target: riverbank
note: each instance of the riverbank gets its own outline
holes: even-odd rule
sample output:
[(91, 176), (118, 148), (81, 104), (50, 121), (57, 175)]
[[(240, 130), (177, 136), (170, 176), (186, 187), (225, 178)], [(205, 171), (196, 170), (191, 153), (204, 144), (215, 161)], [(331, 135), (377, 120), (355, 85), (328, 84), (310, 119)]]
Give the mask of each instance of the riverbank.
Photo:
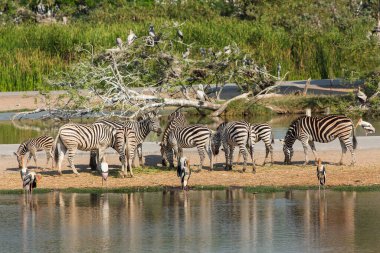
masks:
[[(185, 155), (189, 158), (193, 172), (189, 182), (191, 189), (221, 189), (238, 187), (246, 189), (250, 189), (254, 192), (283, 190), (288, 189), (315, 189), (318, 185), (314, 165), (301, 166), (304, 158), (301, 146), (295, 145), (294, 165), (282, 165), (283, 157), (280, 144), (276, 140), (274, 155), (275, 164), (271, 166), (257, 166), (257, 171), (254, 175), (249, 167), (246, 173), (241, 173), (241, 164), (235, 166), (234, 171), (223, 171), (224, 153), (218, 154), (213, 171), (208, 171), (209, 163), (207, 159), (203, 170), (198, 172), (199, 157), (194, 150), (185, 150)], [(37, 172), (42, 174), (43, 178), (37, 187), (44, 192), (54, 190), (80, 192), (106, 192), (152, 191), (170, 189), (179, 189), (180, 181), (175, 171), (160, 167), (160, 158), (158, 150), (151, 150), (144, 146), (145, 163), (149, 166), (143, 169), (139, 168), (134, 169), (135, 178), (119, 178), (119, 162), (116, 155), (108, 155), (107, 159), (111, 169), (107, 188), (102, 187), (100, 174), (91, 172), (88, 168), (89, 155), (85, 153), (78, 153), (75, 163), (81, 174), (76, 177), (68, 167), (66, 158), (63, 165), (63, 176), (58, 176), (56, 170), (46, 170), (36, 169)], [(333, 189), (357, 189), (378, 190), (380, 186), (380, 161), (377, 156), (380, 152), (378, 137), (361, 137), (359, 141), (359, 148), (356, 152), (357, 163), (354, 167), (348, 166), (339, 166), (335, 164), (340, 158), (339, 142), (335, 143), (317, 145), (317, 150), (325, 150), (318, 153), (327, 165), (327, 187)], [(0, 172), (2, 179), (0, 183), (0, 193), (9, 193), (9, 190), (19, 192), (21, 188), (21, 183), (19, 171), (17, 167), (16, 159), (8, 154), (1, 157)], [(261, 164), (264, 158), (263, 146), (259, 144), (256, 150), (257, 163)], [(351, 157), (347, 154), (344, 161), (349, 164)], [(42, 154), (38, 164), (44, 164), (45, 160)], [(35, 170), (33, 162), (29, 169)], [(311, 153), (308, 158), (313, 158)]]

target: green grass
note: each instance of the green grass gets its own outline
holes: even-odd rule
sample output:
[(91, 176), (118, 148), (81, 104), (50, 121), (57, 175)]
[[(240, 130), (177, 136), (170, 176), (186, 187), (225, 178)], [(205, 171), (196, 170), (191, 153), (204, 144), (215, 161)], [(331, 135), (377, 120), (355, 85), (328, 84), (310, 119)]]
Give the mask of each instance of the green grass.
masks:
[[(334, 18), (329, 7), (325, 1), (317, 4), (304, 0), (291, 0), (272, 4), (262, 1), (255, 3), (254, 12), (240, 19), (224, 1), (211, 1), (208, 5), (201, 1), (181, 1), (177, 4), (155, 5), (153, 1), (137, 1), (131, 4), (124, 1), (117, 1), (113, 4), (107, 1), (97, 1), (90, 5), (89, 14), (78, 15), (75, 6), (62, 6), (63, 14), (69, 15), (70, 23), (65, 26), (60, 24), (42, 25), (36, 24), (31, 20), (16, 26), (11, 21), (0, 27), (0, 91), (13, 91), (51, 89), (44, 80), (57, 71), (64, 71), (74, 62), (80, 60), (84, 53), (77, 51), (78, 46), (93, 45), (95, 52), (114, 46), (116, 37), (126, 38), (129, 29), (133, 29), (138, 36), (146, 35), (149, 24), (154, 24), (157, 32), (167, 25), (172, 25), (173, 21), (186, 22), (181, 28), (185, 36), (184, 42), (188, 44), (192, 43), (192, 55), (199, 58), (199, 47), (218, 49), (235, 42), (240, 48), (253, 54), (256, 62), (265, 65), (272, 74), (276, 74), (276, 65), (281, 63), (283, 73), (290, 71), (288, 79), (327, 78), (339, 77), (354, 73), (354, 75), (379, 67), (378, 46), (375, 40), (366, 38), (367, 33), (372, 30), (376, 20), (367, 15), (355, 15), (344, 0), (335, 1), (339, 15)], [(180, 53), (184, 52), (185, 46), (178, 44), (175, 49)], [(16, 11), (9, 12), (10, 20)], [(316, 26), (317, 20), (321, 22), (320, 27)], [(16, 1), (22, 6), (25, 1)]]

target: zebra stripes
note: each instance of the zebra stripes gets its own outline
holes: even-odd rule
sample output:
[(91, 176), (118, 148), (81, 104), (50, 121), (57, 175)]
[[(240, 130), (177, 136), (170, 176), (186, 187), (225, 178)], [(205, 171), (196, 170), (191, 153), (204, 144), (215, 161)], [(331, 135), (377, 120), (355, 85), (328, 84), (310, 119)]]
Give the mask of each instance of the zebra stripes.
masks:
[[(339, 164), (343, 164), (343, 157), (347, 150), (350, 150), (352, 158), (351, 164), (355, 164), (355, 158), (354, 149), (356, 149), (357, 143), (352, 120), (343, 115), (327, 115), (329, 116), (317, 117), (302, 116), (292, 122), (286, 134), (283, 147), (283, 151), (285, 155), (285, 163), (290, 165), (293, 154), (293, 147), (294, 143), (297, 139), (301, 141), (304, 149), (305, 159), (305, 166), (308, 162), (308, 145), (310, 146), (315, 157), (316, 162), (318, 157), (315, 148), (314, 141), (324, 143), (330, 142), (338, 138), (342, 148), (342, 155)], [(349, 139), (353, 134), (353, 142)]]
[[(200, 158), (200, 164), (199, 168), (202, 169), (206, 151), (209, 157), (210, 161), (210, 170), (214, 169), (213, 168), (213, 158), (211, 148), (211, 139), (212, 131), (205, 126), (201, 125), (188, 125), (190, 126), (178, 127), (173, 129), (169, 134), (166, 145), (164, 142), (164, 145), (169, 149), (173, 149), (174, 153), (178, 159), (178, 164), (180, 163), (180, 159), (183, 154), (183, 148), (191, 148), (196, 147), (198, 151)], [(173, 160), (172, 153), (173, 152), (169, 152), (169, 162)]]
[(184, 126), (188, 123), (185, 117), (182, 113), (181, 111), (175, 111), (168, 116), (168, 124), (166, 128), (163, 133), (162, 141), (160, 144), (160, 150), (162, 158), (162, 165), (167, 167), (167, 163), (166, 161), (170, 156), (171, 160), (169, 160), (170, 166), (170, 167), (174, 167), (173, 158), (172, 160), (173, 154), (172, 155), (173, 150), (170, 148), (168, 148), (167, 143), (170, 132), (174, 130), (176, 128)]
[[(68, 152), (68, 160), (71, 168), (75, 174), (79, 174), (74, 165), (73, 161), (77, 150), (89, 151), (93, 150), (97, 150), (98, 156), (98, 164), (103, 158), (105, 149), (116, 144), (114, 143), (123, 143), (123, 140), (116, 140), (116, 138), (120, 139), (121, 134), (117, 134), (117, 130), (108, 126), (101, 124), (94, 124), (90, 125), (69, 123), (62, 126), (59, 130), (54, 143), (54, 152), (56, 165), (58, 169), (58, 173), (62, 175), (61, 169), (61, 165), (66, 152)], [(124, 157), (124, 152), (121, 152), (119, 156)]]
[(247, 157), (248, 155), (246, 146), (248, 145), (252, 161), (253, 171), (254, 173), (256, 169), (254, 158), (254, 154), (253, 150), (256, 139), (256, 134), (251, 128), (250, 124), (246, 122), (242, 121), (235, 121), (227, 123), (223, 123), (218, 126), (216, 133), (213, 137), (212, 144), (212, 148), (214, 155), (218, 155), (220, 146), (223, 145), (224, 150), (225, 154), (225, 158), (226, 162), (225, 167), (226, 170), (232, 170), (233, 153), (235, 146), (239, 146), (239, 151), (243, 156), (244, 162), (243, 167), (243, 171), (247, 170), (246, 169), (247, 163)]
[[(148, 117), (140, 119), (139, 121), (127, 121), (123, 123), (122, 122), (118, 122), (107, 120), (101, 120), (96, 122), (96, 124), (104, 124), (114, 128), (119, 128), (128, 127), (134, 131), (137, 145), (137, 154), (139, 158), (139, 165), (143, 167), (142, 144), (147, 136), (151, 131), (156, 132), (159, 136), (162, 131), (159, 122), (158, 117), (153, 117), (148, 116)], [(91, 164), (94, 159), (93, 156), (96, 154), (93, 152), (91, 152), (91, 157), (90, 166), (93, 167)], [(136, 154), (133, 154), (132, 161), (132, 166), (135, 167), (134, 163)]]
[[(33, 156), (33, 158), (37, 168), (38, 167), (37, 163), (36, 152), (40, 151), (45, 150), (47, 158), (46, 168), (48, 164), (51, 157), (52, 159), (52, 148), (54, 140), (52, 137), (43, 135), (45, 136), (43, 136), (38, 137), (29, 139), (20, 144), (18, 150), (14, 153), (17, 158), (18, 164), (20, 169), (27, 166), (27, 165), (29, 161)], [(24, 160), (25, 155), (29, 152), (29, 155), (25, 164), (25, 158)]]
[(263, 123), (264, 124), (255, 124), (251, 125), (251, 135), (254, 136), (255, 134), (256, 138), (255, 141), (256, 143), (262, 140), (264, 142), (266, 151), (266, 155), (263, 164), (265, 166), (269, 153), (271, 154), (271, 164), (273, 164), (273, 149), (272, 145), (274, 142), (274, 137), (272, 132), (272, 128), (267, 124)]

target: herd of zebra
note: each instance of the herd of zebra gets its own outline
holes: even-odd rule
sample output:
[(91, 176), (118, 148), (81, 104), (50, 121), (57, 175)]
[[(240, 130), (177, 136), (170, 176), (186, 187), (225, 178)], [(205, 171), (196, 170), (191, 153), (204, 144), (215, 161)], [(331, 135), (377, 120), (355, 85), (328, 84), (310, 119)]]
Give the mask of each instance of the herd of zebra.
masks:
[[(33, 157), (37, 167), (36, 151), (45, 150), (47, 155), (47, 166), (51, 157), (55, 162), (55, 167), (60, 175), (63, 158), (67, 152), (69, 165), (75, 174), (79, 174), (74, 165), (74, 159), (76, 150), (91, 151), (90, 168), (101, 170), (100, 164), (106, 161), (105, 150), (110, 146), (118, 152), (121, 165), (121, 172), (124, 177), (129, 173), (132, 178), (136, 153), (139, 158), (139, 164), (143, 166), (142, 144), (149, 133), (153, 131), (160, 135), (162, 131), (159, 122), (159, 116), (154, 113), (149, 113), (136, 121), (118, 122), (107, 120), (101, 120), (91, 124), (83, 124), (69, 123), (61, 126), (55, 139), (48, 136), (43, 136), (27, 140), (21, 144), (15, 154), (19, 164), (19, 168), (26, 168), (29, 160)], [(213, 170), (213, 157), (217, 155), (222, 145), (225, 156), (225, 170), (232, 170), (233, 154), (236, 146), (239, 150), (239, 154), (243, 156), (244, 161), (242, 171), (246, 171), (248, 155), (252, 159), (252, 172), (256, 171), (254, 152), (254, 146), (256, 142), (263, 141), (266, 148), (265, 164), (270, 153), (272, 165), (273, 161), (273, 146), (274, 140), (271, 127), (267, 124), (253, 124), (243, 121), (236, 121), (221, 123), (214, 132), (205, 125), (195, 124), (188, 124), (184, 114), (178, 110), (169, 115), (168, 124), (164, 131), (160, 147), (163, 166), (174, 167), (174, 158), (177, 157), (177, 164), (180, 164), (183, 157), (183, 149), (196, 147), (200, 158), (200, 169), (202, 169), (206, 153), (210, 160), (210, 170)], [(354, 125), (351, 119), (342, 115), (330, 115), (318, 117), (302, 116), (292, 122), (282, 143), (286, 164), (290, 164), (292, 159), (294, 142), (298, 139), (303, 145), (306, 165), (308, 161), (308, 145), (310, 146), (317, 162), (318, 156), (313, 142), (330, 142), (338, 138), (342, 148), (342, 155), (340, 163), (342, 163), (343, 155), (349, 150), (352, 156), (352, 164), (355, 163), (354, 149), (357, 145)], [(25, 162), (25, 157), (29, 151), (29, 156)]]

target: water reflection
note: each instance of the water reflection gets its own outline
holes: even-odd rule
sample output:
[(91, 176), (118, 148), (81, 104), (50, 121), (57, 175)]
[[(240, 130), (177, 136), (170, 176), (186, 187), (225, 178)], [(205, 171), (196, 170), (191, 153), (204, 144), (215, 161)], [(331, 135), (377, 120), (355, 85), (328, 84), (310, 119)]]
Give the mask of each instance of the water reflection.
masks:
[(325, 196), (317, 191), (293, 191), (269, 194), (251, 194), (238, 189), (224, 191), (191, 191), (185, 194), (179, 191), (148, 193), (114, 194), (71, 194), (55, 193), (34, 195), (32, 203), (24, 202), (24, 196), (0, 195), (0, 224), (2, 228), (0, 234), (0, 247), (11, 252), (52, 251), (75, 252), (95, 251), (110, 252), (130, 251), (187, 252), (307, 252), (322, 251), (333, 252), (376, 251), (380, 245), (378, 241), (379, 235), (380, 194), (372, 193), (338, 192), (326, 192)]

